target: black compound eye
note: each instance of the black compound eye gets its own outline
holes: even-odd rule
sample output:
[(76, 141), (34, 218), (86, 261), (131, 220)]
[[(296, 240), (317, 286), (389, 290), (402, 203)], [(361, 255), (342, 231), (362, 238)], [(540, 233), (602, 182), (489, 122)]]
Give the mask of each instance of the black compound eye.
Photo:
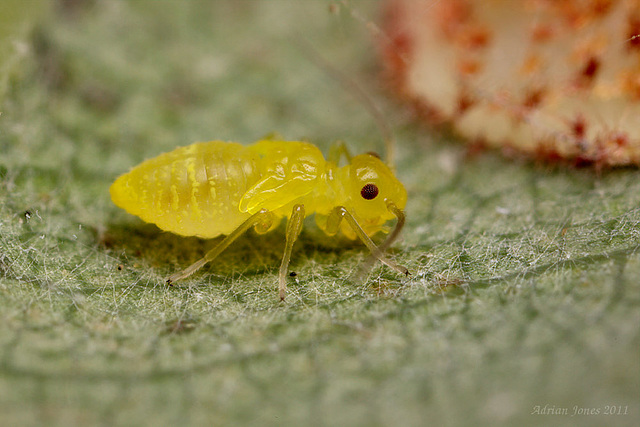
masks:
[(375, 184), (371, 183), (367, 183), (361, 190), (361, 196), (366, 200), (371, 200), (378, 196), (379, 191), (378, 187)]

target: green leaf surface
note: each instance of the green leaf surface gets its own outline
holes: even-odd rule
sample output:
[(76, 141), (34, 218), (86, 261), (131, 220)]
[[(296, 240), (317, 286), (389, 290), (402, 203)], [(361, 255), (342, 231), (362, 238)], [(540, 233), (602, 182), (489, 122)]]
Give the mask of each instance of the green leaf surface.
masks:
[[(31, 31), (18, 33), (20, 49), (2, 59), (0, 81), (6, 81), (0, 112), (0, 425), (333, 425), (364, 426), (387, 425), (637, 425), (640, 421), (640, 173), (633, 169), (595, 172), (506, 160), (493, 152), (469, 156), (460, 140), (413, 125), (405, 108), (393, 101), (381, 83), (370, 30), (377, 19), (375, 2), (354, 2), (351, 10), (340, 3), (279, 1), (157, 2), (61, 2), (31, 21)], [(146, 158), (192, 142), (219, 139), (249, 143), (275, 130), (286, 138), (313, 140), (326, 153), (332, 140), (344, 140), (354, 152), (382, 150), (381, 136), (366, 109), (305, 52), (307, 44), (357, 83), (383, 108), (398, 140), (398, 175), (409, 191), (406, 230), (390, 255), (413, 272), (408, 279), (377, 265), (366, 281), (357, 279), (358, 268), (368, 255), (360, 245), (327, 237), (309, 221), (295, 247), (287, 302), (277, 301), (277, 269), (284, 244), (284, 227), (261, 237), (250, 232), (202, 272), (169, 289), (162, 278), (196, 260), (216, 242), (170, 235), (121, 211), (110, 202), (108, 188), (115, 177)], [(568, 414), (539, 415), (544, 408)], [(600, 412), (573, 416), (574, 409)], [(612, 407), (626, 414), (604, 415)]]

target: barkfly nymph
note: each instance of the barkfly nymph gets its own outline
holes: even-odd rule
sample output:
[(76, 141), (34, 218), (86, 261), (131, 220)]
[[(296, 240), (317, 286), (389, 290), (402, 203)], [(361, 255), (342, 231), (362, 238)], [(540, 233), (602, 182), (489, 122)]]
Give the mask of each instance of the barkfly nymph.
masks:
[[(408, 270), (385, 257), (384, 251), (397, 237), (405, 221), (404, 209), (407, 199), (406, 189), (386, 164), (373, 154), (362, 154), (351, 157), (343, 146), (341, 150), (335, 150), (338, 158), (325, 159), (319, 149), (311, 143), (295, 141), (261, 140), (247, 147), (233, 142), (213, 141), (188, 145), (145, 161), (117, 179), (111, 186), (110, 193), (114, 203), (128, 212), (175, 234), (208, 238), (226, 235), (224, 239), (201, 259), (184, 270), (170, 276), (166, 282), (171, 283), (187, 277), (215, 258), (237, 238), (252, 227), (259, 233), (265, 233), (275, 228), (283, 217), (287, 217), (285, 250), (279, 273), (279, 296), (284, 300), (288, 267), (293, 245), (301, 230), (304, 218), (313, 213), (318, 226), (328, 235), (342, 234), (351, 239), (359, 238), (369, 249), (374, 257), (398, 272), (408, 275)], [(397, 218), (396, 225), (385, 242), (378, 246), (369, 237), (385, 229), (385, 222)], [(345, 166), (338, 166), (340, 155), (345, 155), (348, 162)]]

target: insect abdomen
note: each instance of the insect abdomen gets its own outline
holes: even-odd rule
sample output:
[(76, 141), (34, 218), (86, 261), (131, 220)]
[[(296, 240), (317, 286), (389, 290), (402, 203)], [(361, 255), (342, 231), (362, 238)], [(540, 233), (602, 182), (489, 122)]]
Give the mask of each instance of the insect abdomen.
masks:
[(228, 234), (247, 218), (250, 214), (239, 212), (238, 207), (239, 201), (243, 195), (259, 178), (256, 155), (240, 144), (217, 141), (189, 145), (145, 161), (117, 179), (110, 188), (111, 196), (115, 204), (147, 222), (153, 223), (164, 230), (183, 235), (209, 238), (224, 234)]

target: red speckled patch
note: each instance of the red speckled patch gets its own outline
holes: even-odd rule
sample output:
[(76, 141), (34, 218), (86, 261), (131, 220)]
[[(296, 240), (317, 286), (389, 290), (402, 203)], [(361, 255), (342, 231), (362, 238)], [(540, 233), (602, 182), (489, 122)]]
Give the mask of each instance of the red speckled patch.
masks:
[(578, 164), (593, 164), (597, 167), (640, 165), (640, 0), (390, 0), (386, 2), (384, 32), (389, 36), (381, 41), (384, 61), (394, 86), (432, 122), (450, 122), (457, 131), (473, 143), (491, 147), (501, 147), (507, 152), (523, 152), (537, 158), (551, 161), (564, 160)]

